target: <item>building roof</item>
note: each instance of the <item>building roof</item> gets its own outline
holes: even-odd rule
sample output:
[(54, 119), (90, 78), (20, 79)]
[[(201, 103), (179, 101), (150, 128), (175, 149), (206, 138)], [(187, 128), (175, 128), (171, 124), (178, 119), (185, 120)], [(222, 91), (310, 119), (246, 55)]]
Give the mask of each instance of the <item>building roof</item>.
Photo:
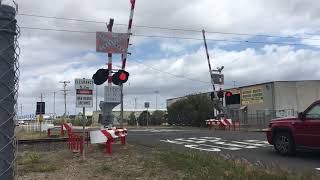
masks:
[(243, 88), (253, 86), (255, 86), (269, 84), (277, 82), (296, 82), (311, 81), (319, 81), (320, 83), (320, 80), (290, 80), (284, 81), (278, 80), (280, 81), (269, 81), (255, 84), (240, 86), (238, 87), (225, 89), (225, 90), (234, 89)]
[[(240, 86), (237, 87), (224, 89), (225, 90), (237, 89), (242, 88), (254, 86), (269, 84), (277, 82), (296, 82), (311, 81), (319, 81), (320, 83), (320, 80), (290, 80), (284, 81), (278, 80), (280, 81), (269, 81), (255, 84)], [(187, 95), (173, 98), (166, 99), (168, 100), (166, 101), (170, 100), (179, 99), (189, 96), (190, 94)], [(197, 94), (201, 94), (210, 93), (211, 91), (207, 92), (200, 92)]]

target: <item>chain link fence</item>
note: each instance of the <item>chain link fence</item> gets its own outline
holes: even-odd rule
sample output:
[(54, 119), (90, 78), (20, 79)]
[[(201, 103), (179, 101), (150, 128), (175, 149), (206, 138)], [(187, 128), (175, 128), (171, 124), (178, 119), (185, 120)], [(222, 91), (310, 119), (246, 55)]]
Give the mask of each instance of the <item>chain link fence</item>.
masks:
[(272, 119), (286, 117), (292, 116), (296, 116), (297, 112), (292, 109), (282, 109), (280, 110), (258, 110), (257, 109), (255, 113), (247, 113), (246, 111), (240, 110), (232, 110), (231, 113), (231, 119), (236, 120), (240, 120), (241, 125), (244, 127), (262, 129), (267, 128), (269, 123)]
[(9, 180), (15, 177), (16, 168), (15, 164), (17, 148), (17, 145), (14, 130), (15, 132), (15, 124), (17, 104), (18, 79), (19, 75), (19, 67), (18, 60), (20, 51), (17, 40), (19, 36), (20, 31), (15, 18), (17, 10), (17, 6), (13, 0), (14, 7), (4, 4), (0, 2), (0, 179), (4, 179)]

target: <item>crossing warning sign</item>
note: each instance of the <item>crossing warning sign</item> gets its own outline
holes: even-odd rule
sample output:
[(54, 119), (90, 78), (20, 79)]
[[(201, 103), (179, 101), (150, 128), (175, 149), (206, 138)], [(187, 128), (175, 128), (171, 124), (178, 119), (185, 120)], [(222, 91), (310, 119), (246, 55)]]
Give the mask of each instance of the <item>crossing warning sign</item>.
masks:
[(79, 108), (85, 107), (88, 108), (92, 108), (93, 106), (93, 93), (94, 83), (92, 79), (75, 79), (76, 98), (76, 107)]

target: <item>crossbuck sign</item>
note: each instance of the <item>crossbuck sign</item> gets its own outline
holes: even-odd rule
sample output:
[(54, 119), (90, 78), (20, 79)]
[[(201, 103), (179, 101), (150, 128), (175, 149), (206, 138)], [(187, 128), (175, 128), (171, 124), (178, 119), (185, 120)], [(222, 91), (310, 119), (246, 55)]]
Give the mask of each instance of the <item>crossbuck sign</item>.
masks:
[(122, 54), (126, 53), (128, 41), (128, 37), (129, 37), (127, 33), (122, 33), (104, 32), (96, 32), (96, 50), (97, 52), (112, 53), (118, 53)]
[(92, 108), (93, 106), (93, 93), (94, 83), (92, 79), (75, 79), (76, 98), (76, 107), (79, 108), (85, 107), (88, 108)]

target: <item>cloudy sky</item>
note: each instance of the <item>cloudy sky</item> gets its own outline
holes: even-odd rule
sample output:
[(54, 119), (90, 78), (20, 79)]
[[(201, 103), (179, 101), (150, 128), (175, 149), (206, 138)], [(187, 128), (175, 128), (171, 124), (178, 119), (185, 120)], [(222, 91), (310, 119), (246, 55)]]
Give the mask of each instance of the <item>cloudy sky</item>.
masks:
[[(156, 96), (158, 108), (166, 108), (166, 99), (198, 92), (206, 92), (211, 90), (209, 75), (202, 38), (201, 30), (206, 29), (211, 62), (213, 67), (225, 66), (225, 88), (269, 81), (284, 80), (319, 79), (320, 39), (320, 1), (314, 0), (237, 0), (187, 0), (137, 0), (133, 24), (133, 35), (130, 40), (131, 44), (129, 51), (133, 54), (128, 57), (127, 68), (131, 75), (125, 86), (125, 109), (133, 109), (135, 97), (137, 101), (137, 108), (142, 109), (144, 102), (150, 102), (152, 110), (156, 105)], [(62, 0), (15, 0), (19, 5), (18, 23), (21, 28), (20, 46), (21, 50), (20, 63), (20, 72), (19, 107), (22, 103), (23, 114), (35, 113), (35, 102), (40, 100), (39, 97), (42, 92), (45, 97), (47, 112), (53, 112), (53, 92), (57, 90), (56, 99), (56, 112), (61, 115), (64, 110), (63, 105), (62, 86), (59, 81), (67, 80), (71, 82), (68, 86), (67, 110), (71, 115), (81, 110), (75, 108), (75, 101), (74, 78), (91, 78), (97, 69), (104, 67), (107, 60), (106, 54), (95, 52), (95, 33), (60, 32), (56, 31), (28, 29), (26, 27), (92, 32), (99, 31), (106, 31), (106, 22), (111, 18), (115, 18), (114, 32), (126, 32), (130, 6), (130, 0), (98, 0), (86, 1)], [(97, 22), (70, 21), (53, 18), (35, 17), (28, 15), (68, 18), (93, 21)], [(99, 101), (103, 99), (103, 86), (99, 86), (98, 91)], [(120, 56), (114, 56), (114, 65), (121, 65)], [(149, 28), (145, 26), (158, 27), (165, 28)]]

